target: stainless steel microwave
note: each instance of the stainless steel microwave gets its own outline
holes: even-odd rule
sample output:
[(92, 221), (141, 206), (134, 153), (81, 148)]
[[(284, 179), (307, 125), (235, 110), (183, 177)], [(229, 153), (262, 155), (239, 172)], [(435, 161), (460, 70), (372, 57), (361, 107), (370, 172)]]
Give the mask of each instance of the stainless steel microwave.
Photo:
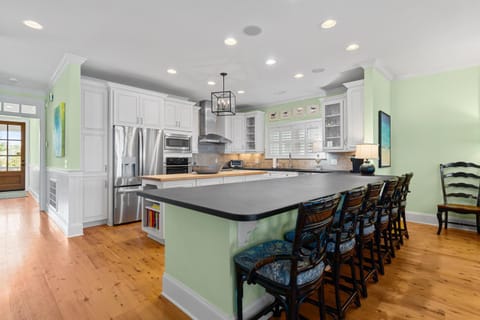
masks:
[(192, 136), (188, 134), (172, 133), (168, 132), (164, 132), (163, 143), (163, 151), (166, 152), (188, 153), (192, 153)]

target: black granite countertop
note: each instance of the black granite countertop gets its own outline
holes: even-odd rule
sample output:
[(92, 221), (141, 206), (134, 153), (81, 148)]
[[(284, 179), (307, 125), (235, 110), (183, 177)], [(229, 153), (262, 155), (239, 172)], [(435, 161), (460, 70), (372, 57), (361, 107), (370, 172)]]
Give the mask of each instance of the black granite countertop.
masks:
[(217, 185), (189, 188), (175, 188), (144, 191), (138, 192), (139, 195), (156, 200), (208, 214), (236, 221), (254, 221), (297, 208), (299, 203), (366, 185), (368, 183), (386, 179), (381, 176), (362, 176), (355, 174), (337, 172), (314, 175), (305, 175), (296, 177)]

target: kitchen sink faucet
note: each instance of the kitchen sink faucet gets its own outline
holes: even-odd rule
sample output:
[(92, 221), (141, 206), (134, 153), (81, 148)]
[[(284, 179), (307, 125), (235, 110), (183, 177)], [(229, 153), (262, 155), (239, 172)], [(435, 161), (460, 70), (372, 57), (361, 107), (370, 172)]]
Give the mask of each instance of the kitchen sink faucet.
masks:
[(288, 168), (293, 168), (292, 161), (292, 157), (291, 153), (289, 153), (289, 157)]

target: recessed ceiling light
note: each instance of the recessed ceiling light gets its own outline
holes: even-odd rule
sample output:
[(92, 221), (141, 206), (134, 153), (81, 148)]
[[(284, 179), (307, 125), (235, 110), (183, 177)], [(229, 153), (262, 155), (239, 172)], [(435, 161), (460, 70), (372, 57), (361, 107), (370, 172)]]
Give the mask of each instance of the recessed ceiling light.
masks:
[(278, 91), (273, 94), (279, 95), (282, 95), (288, 92), (285, 90), (280, 90), (282, 91)]
[(299, 79), (304, 77), (305, 76), (301, 73), (298, 73), (294, 75), (294, 78)]
[(267, 59), (265, 63), (267, 65), (273, 65), (277, 63), (277, 61), (275, 59), (271, 58), (269, 59)]
[(358, 49), (359, 49), (359, 45), (355, 43), (353, 43), (349, 45), (344, 49), (347, 51), (354, 51)]
[(167, 73), (171, 74), (175, 74), (178, 72), (174, 69), (171, 68), (167, 70)]
[(43, 29), (43, 26), (37, 22), (32, 20), (25, 20), (23, 21), (24, 25), (25, 25), (33, 29), (39, 30)]
[(325, 68), (314, 68), (316, 69), (312, 69), (312, 73), (321, 73), (325, 71)]
[(17, 83), (18, 81), (18, 79), (13, 77), (12, 77), (8, 79), (10, 82)]
[(238, 90), (237, 93), (239, 94), (243, 94), (246, 92), (243, 90)]
[(212, 86), (216, 84), (214, 81), (208, 81), (207, 84)]
[(243, 32), (247, 35), (251, 36), (255, 36), (259, 35), (262, 31), (262, 30), (259, 26), (252, 25), (245, 27), (243, 30)]
[(326, 29), (328, 29), (333, 28), (336, 24), (337, 23), (336, 20), (330, 19), (325, 20), (321, 25), (321, 28)]
[(237, 44), (237, 40), (235, 38), (229, 37), (230, 38), (226, 38), (224, 41), (225, 45), (229, 46), (233, 46)]

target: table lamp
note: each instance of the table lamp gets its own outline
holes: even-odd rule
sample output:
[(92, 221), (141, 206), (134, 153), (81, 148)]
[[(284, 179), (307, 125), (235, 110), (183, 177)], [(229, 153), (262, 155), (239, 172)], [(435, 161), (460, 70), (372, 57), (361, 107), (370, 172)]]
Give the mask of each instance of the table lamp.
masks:
[(378, 144), (360, 144), (356, 146), (355, 158), (365, 159), (363, 163), (360, 167), (360, 173), (363, 175), (373, 175), (375, 171), (375, 165), (369, 160), (378, 158)]

